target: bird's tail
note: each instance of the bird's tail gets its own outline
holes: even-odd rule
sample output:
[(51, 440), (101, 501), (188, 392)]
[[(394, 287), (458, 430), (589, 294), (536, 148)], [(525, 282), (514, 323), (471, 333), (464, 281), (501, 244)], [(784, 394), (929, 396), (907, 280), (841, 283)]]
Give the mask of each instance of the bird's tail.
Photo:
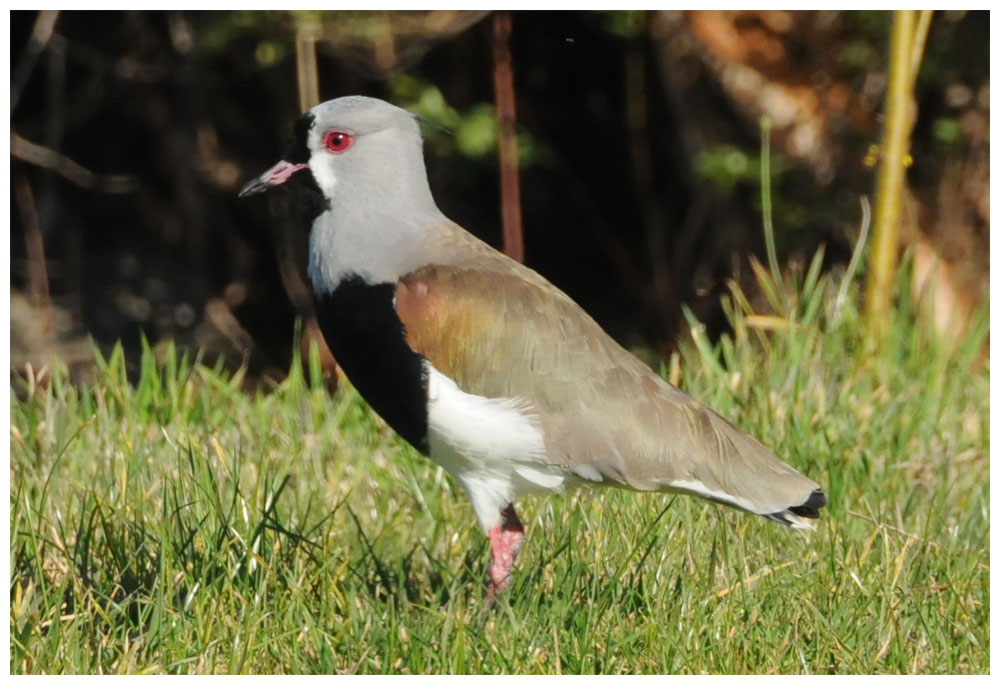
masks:
[(670, 484), (671, 488), (682, 490), (759, 515), (794, 528), (814, 529), (811, 519), (819, 518), (821, 509), (828, 501), (819, 485), (776, 457), (773, 453), (759, 442), (710, 409), (702, 406), (703, 418), (697, 422), (701, 434), (696, 442), (704, 448), (701, 458), (696, 460), (687, 478)]
[(817, 488), (813, 490), (805, 502), (799, 505), (789, 507), (781, 511), (764, 515), (769, 519), (798, 529), (814, 529), (814, 525), (810, 519), (818, 519), (820, 515), (820, 509), (826, 505), (827, 499), (823, 491)]

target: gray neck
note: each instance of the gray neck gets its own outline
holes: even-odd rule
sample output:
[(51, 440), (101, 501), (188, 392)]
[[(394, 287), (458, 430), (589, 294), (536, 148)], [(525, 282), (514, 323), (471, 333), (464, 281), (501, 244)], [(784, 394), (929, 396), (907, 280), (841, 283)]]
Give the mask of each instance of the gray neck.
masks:
[(366, 214), (339, 212), (334, 208), (323, 213), (314, 221), (310, 237), (309, 273), (316, 294), (332, 293), (344, 278), (358, 276), (370, 283), (394, 282), (403, 275), (419, 267), (423, 261), (417, 250), (429, 231), (447, 219), (437, 210), (402, 218), (399, 213), (383, 212)]
[(371, 283), (392, 282), (421, 265), (419, 246), (429, 232), (446, 220), (435, 204), (428, 185), (418, 132), (416, 136), (374, 135), (356, 144), (359, 149), (363, 143), (367, 148), (364, 155), (356, 155), (350, 166), (342, 169), (312, 169), (318, 182), (331, 200), (329, 209), (316, 218), (311, 230), (309, 270), (315, 293), (322, 294), (331, 292), (346, 278), (358, 276)]

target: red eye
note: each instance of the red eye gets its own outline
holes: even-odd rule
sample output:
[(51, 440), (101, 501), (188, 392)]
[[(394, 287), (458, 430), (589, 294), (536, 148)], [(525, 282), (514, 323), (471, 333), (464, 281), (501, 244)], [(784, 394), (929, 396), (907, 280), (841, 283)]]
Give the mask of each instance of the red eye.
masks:
[(324, 144), (328, 150), (334, 153), (342, 153), (350, 147), (355, 137), (348, 133), (340, 131), (331, 131), (324, 136)]

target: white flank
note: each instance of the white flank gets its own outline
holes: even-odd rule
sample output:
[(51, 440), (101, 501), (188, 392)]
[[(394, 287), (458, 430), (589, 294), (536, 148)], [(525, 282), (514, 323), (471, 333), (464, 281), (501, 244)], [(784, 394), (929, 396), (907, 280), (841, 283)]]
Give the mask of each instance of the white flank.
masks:
[(488, 398), (463, 392), (456, 383), (428, 363), (428, 428), (438, 438), (469, 460), (482, 461), (521, 462), (538, 460), (544, 458), (545, 450), (542, 432), (537, 420), (527, 414), (525, 404), (515, 398)]
[(428, 434), (431, 457), (445, 468), (466, 490), (481, 524), (487, 530), (499, 524), (501, 510), (523, 492), (534, 490), (560, 490), (564, 485), (565, 475), (560, 468), (547, 464), (544, 436), (537, 418), (532, 415), (525, 401), (514, 398), (488, 398), (464, 392), (449, 378), (425, 361), (428, 377)]

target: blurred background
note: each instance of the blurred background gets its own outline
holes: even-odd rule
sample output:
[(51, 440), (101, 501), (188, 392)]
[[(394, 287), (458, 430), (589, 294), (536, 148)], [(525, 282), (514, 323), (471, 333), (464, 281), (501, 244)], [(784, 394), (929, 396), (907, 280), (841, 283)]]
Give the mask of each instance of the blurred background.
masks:
[[(105, 350), (120, 340), (129, 354), (138, 350), (143, 334), (154, 347), (170, 340), (229, 366), (247, 365), (251, 382), (282, 378), (292, 357), (297, 317), (310, 339), (310, 292), (305, 272), (307, 231), (279, 192), (264, 198), (236, 199), (240, 186), (278, 160), (299, 113), (301, 90), (317, 86), (320, 100), (358, 93), (388, 99), (434, 123), (423, 127), (432, 189), (444, 213), (497, 248), (502, 243), (494, 16), (485, 12), (51, 12), (11, 11), (11, 372), (43, 365), (56, 353), (80, 381), (88, 379), (93, 363), (90, 339)], [(802, 270), (820, 244), (826, 246), (824, 268), (844, 269), (861, 226), (860, 197), (873, 191), (886, 83), (890, 13), (884, 12), (512, 12), (509, 42), (516, 105), (525, 262), (575, 298), (618, 340), (652, 360), (670, 352), (685, 328), (684, 304), (716, 335), (726, 323), (719, 301), (732, 278), (752, 293), (751, 255), (763, 256), (760, 185), (762, 117), (770, 121), (772, 202), (779, 261), (785, 271)], [(915, 89), (917, 114), (900, 229), (901, 247), (912, 254), (914, 296), (936, 275), (932, 314), (943, 336), (958, 336), (973, 310), (987, 295), (989, 267), (989, 14), (985, 12), (935, 12)], [(315, 63), (303, 62), (301, 45), (315, 46)]]

